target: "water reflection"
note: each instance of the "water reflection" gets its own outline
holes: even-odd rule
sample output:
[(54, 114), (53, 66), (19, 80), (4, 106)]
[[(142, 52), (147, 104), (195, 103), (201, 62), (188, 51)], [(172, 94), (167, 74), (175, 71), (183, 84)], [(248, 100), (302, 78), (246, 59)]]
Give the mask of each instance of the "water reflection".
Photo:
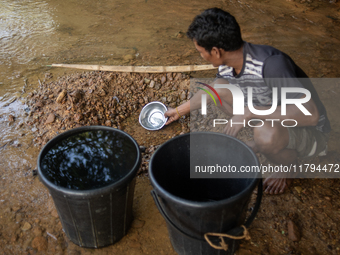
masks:
[(2, 0), (0, 3), (1, 14), (0, 12), (0, 65), (11, 65), (14, 58), (17, 64), (26, 64), (37, 55), (42, 54), (43, 46), (49, 39), (50, 34), (53, 33), (54, 25), (53, 19), (48, 12), (50, 12), (48, 4), (44, 1), (22, 1)]
[(129, 172), (136, 162), (137, 152), (135, 144), (126, 136), (118, 132), (106, 131), (102, 131), (98, 130), (85, 132), (71, 136), (59, 142), (51, 148), (43, 158), (41, 162), (41, 169), (45, 177), (55, 185), (71, 189), (84, 190), (99, 188), (115, 182), (124, 176)]

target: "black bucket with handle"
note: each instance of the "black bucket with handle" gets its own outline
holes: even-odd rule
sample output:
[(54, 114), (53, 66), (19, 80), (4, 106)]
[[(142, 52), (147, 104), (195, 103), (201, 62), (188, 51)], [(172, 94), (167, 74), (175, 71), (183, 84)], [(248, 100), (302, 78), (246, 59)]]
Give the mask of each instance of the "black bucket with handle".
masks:
[(141, 163), (141, 156), (138, 144), (131, 136), (120, 130), (103, 126), (87, 126), (73, 129), (60, 134), (48, 142), (41, 151), (38, 158), (38, 172), (41, 181), (48, 189), (54, 201), (63, 229), (70, 240), (79, 246), (91, 248), (97, 248), (113, 244), (118, 241), (126, 234), (133, 220), (132, 207), (136, 175)]
[[(197, 163), (200, 167), (204, 164), (224, 166), (233, 166), (237, 169), (251, 169), (259, 166), (258, 160), (254, 152), (245, 144), (236, 138), (223, 134), (208, 132), (198, 132), (178, 136), (168, 141), (157, 149), (150, 160), (149, 169), (150, 179), (154, 189), (151, 193), (160, 212), (166, 221), (171, 243), (176, 252), (181, 255), (215, 255), (234, 254), (238, 247), (240, 239), (249, 239), (248, 228), (255, 217), (260, 205), (262, 196), (262, 188), (261, 173), (257, 172), (240, 175), (228, 175), (228, 178), (191, 178), (190, 173)], [(258, 186), (256, 202), (249, 216), (247, 218), (248, 207), (253, 191)]]

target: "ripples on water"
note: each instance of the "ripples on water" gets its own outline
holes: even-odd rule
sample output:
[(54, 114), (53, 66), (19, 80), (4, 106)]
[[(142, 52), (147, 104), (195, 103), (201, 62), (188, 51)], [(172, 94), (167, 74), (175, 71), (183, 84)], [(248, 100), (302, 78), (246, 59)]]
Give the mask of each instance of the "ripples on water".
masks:
[(117, 181), (129, 173), (137, 162), (137, 150), (135, 145), (130, 138), (121, 133), (109, 131), (93, 130), (76, 134), (57, 142), (46, 154), (41, 161), (41, 170), (46, 179), (58, 186), (78, 190), (86, 190), (104, 187)]
[[(32, 64), (37, 56), (42, 56), (46, 50), (47, 45), (54, 47), (55, 43), (51, 39), (52, 35), (55, 34), (55, 22), (52, 17), (53, 9), (45, 1), (15, 0), (1, 0), (0, 3), (0, 129), (1, 131), (0, 144), (1, 149), (12, 147), (13, 144), (21, 144), (17, 141), (20, 130), (16, 127), (19, 123), (23, 123), (24, 111), (25, 106), (19, 96), (23, 96), (22, 91), (28, 70), (36, 68), (37, 64)], [(16, 156), (19, 148), (13, 147), (13, 151), (9, 150), (1, 151), (4, 159), (0, 164), (8, 164), (15, 165), (19, 162), (26, 162), (22, 157), (18, 159)], [(8, 123), (8, 117), (11, 114), (15, 119), (15, 123)], [(24, 136), (23, 139), (29, 139), (29, 136)], [(25, 158), (30, 159), (29, 155)], [(27, 147), (19, 149), (23, 150)]]
[(43, 1), (22, 1), (2, 0), (0, 3), (1, 14), (0, 12), (0, 65), (12, 65), (13, 61), (17, 64), (26, 64), (36, 56), (42, 54), (43, 47), (49, 39), (49, 36), (53, 33), (55, 24), (49, 13), (49, 7), (47, 3)]

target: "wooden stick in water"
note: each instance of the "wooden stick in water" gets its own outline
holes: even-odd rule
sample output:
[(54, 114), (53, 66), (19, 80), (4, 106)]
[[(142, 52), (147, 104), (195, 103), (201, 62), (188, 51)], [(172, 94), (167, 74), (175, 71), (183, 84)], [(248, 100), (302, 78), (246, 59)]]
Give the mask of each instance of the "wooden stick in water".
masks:
[(69, 64), (52, 64), (51, 67), (57, 67), (70, 68), (88, 70), (104, 71), (125, 72), (149, 73), (155, 73), (176, 72), (180, 72), (199, 71), (215, 69), (216, 68), (211, 65), (196, 65), (174, 66), (118, 66), (96, 65), (89, 65)]

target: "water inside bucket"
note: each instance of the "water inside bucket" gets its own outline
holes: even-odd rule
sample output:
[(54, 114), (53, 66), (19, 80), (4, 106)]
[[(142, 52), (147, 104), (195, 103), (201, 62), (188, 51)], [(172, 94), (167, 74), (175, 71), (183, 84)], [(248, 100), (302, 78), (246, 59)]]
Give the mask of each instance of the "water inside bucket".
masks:
[(98, 188), (111, 184), (117, 181), (127, 174), (132, 168), (136, 162), (137, 152), (136, 146), (129, 137), (119, 132), (115, 132), (103, 130), (94, 130), (79, 133), (66, 138), (57, 143), (46, 153), (41, 162), (41, 168), (46, 178), (57, 186), (78, 190), (86, 190)]

